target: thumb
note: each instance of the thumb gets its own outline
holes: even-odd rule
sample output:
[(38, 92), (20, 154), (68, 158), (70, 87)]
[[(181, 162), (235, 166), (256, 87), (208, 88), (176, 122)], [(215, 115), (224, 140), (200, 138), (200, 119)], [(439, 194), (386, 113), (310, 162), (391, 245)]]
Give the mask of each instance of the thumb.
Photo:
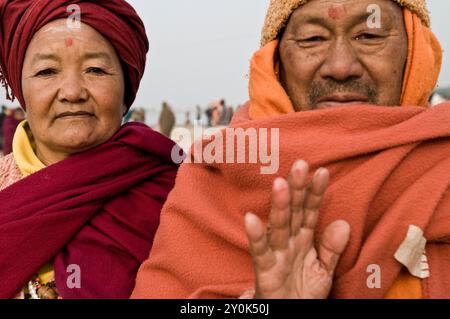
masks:
[(340, 220), (334, 222), (327, 227), (322, 236), (319, 249), (319, 259), (329, 272), (334, 272), (342, 253), (343, 253), (349, 241), (350, 237), (350, 225), (346, 221)]

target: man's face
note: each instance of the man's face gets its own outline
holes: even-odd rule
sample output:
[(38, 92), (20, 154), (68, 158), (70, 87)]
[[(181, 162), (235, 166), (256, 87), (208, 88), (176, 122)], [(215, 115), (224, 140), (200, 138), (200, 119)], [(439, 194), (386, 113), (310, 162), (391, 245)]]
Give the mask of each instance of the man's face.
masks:
[(291, 99), (297, 112), (300, 111), (356, 104), (371, 104), (387, 106), (400, 105), (404, 71), (407, 58), (408, 42), (401, 8), (391, 0), (312, 0), (295, 11), (292, 15), (282, 36), (279, 47), (280, 65), (280, 80)]

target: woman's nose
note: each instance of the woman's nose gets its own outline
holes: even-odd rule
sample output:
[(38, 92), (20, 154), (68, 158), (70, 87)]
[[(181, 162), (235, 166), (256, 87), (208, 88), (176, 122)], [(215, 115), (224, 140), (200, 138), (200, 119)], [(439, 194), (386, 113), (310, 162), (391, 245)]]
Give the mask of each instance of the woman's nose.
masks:
[(86, 101), (88, 98), (88, 92), (84, 84), (83, 78), (79, 73), (75, 72), (67, 72), (62, 78), (58, 94), (58, 99), (62, 102), (78, 103)]

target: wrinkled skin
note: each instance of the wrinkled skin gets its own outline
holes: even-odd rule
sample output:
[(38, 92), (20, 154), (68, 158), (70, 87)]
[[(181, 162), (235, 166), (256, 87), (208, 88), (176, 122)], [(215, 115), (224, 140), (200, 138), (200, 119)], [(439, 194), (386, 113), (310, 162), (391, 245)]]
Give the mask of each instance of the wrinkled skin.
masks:
[(49, 23), (35, 34), (26, 52), (22, 74), (22, 87), (27, 109), (26, 115), (36, 146), (36, 155), (46, 165), (54, 164), (74, 154), (96, 147), (111, 138), (120, 127), (123, 115), (126, 111), (124, 100), (125, 88), (124, 77), (120, 61), (113, 47), (103, 36), (90, 26), (82, 23), (78, 30), (67, 27), (65, 18)]
[[(301, 111), (353, 104), (371, 104), (387, 106), (400, 105), (404, 71), (407, 58), (407, 37), (401, 7), (389, 0), (313, 0), (298, 9), (293, 13), (281, 38), (279, 47), (280, 65), (280, 80), (291, 99), (297, 111)], [(381, 21), (380, 28), (370, 28), (367, 21), (372, 12), (367, 12), (370, 4), (377, 4), (381, 10)]]

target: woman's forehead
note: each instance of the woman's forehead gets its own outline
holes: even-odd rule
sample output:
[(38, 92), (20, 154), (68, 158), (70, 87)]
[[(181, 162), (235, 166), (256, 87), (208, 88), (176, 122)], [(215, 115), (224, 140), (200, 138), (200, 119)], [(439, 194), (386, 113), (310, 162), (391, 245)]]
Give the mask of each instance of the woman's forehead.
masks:
[(74, 27), (68, 24), (66, 19), (59, 19), (51, 22), (42, 27), (34, 36), (33, 39), (37, 38), (41, 40), (43, 39), (50, 40), (52, 39), (57, 40), (69, 38), (81, 40), (108, 42), (99, 32), (89, 25), (84, 23), (80, 23), (78, 27)]
[(110, 43), (106, 38), (93, 28), (85, 23), (81, 23), (79, 27), (75, 28), (68, 26), (65, 19), (60, 19), (48, 23), (37, 32), (30, 43), (29, 48), (35, 48), (39, 50), (45, 50), (49, 51), (56, 50), (61, 47), (71, 47), (75, 45), (80, 44), (87, 48), (101, 48), (107, 51), (113, 51), (112, 45)]

